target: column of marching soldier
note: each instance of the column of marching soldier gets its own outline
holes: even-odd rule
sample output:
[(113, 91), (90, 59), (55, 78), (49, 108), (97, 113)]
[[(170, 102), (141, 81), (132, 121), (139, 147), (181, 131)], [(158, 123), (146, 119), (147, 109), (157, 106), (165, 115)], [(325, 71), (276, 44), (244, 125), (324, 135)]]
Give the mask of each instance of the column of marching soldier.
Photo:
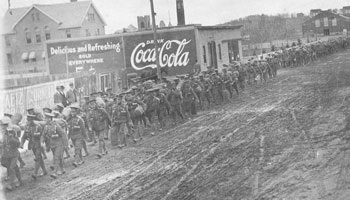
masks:
[[(251, 59), (247, 62), (238, 62), (228, 65), (224, 65), (221, 73), (210, 68), (205, 72), (195, 72), (190, 75), (165, 78), (162, 83), (158, 84), (148, 81), (136, 85), (121, 94), (113, 94), (111, 87), (105, 92), (94, 93), (83, 98), (80, 103), (74, 103), (66, 107), (60, 103), (53, 108), (44, 108), (42, 112), (31, 108), (27, 110), (25, 124), (20, 124), (19, 120), (13, 120), (18, 114), (13, 115), (7, 114), (1, 119), (1, 132), (3, 137), (1, 165), (7, 168), (7, 189), (11, 190), (23, 184), (19, 168), (25, 165), (20, 155), (18, 148), (22, 148), (26, 141), (28, 141), (28, 150), (32, 150), (35, 163), (32, 179), (36, 180), (40, 177), (49, 174), (45, 165), (46, 153), (51, 151), (53, 155), (53, 163), (50, 167), (52, 171), (51, 177), (56, 178), (65, 173), (64, 166), (64, 159), (70, 157), (68, 149), (70, 140), (74, 149), (74, 159), (73, 166), (78, 167), (84, 163), (83, 153), (88, 156), (87, 141), (93, 145), (98, 144), (97, 158), (101, 158), (108, 153), (105, 142), (110, 139), (112, 147), (122, 148), (127, 145), (127, 137), (135, 143), (142, 140), (143, 130), (149, 129), (153, 136), (156, 129), (161, 130), (170, 126), (169, 122), (176, 126), (180, 119), (180, 123), (192, 118), (197, 113), (197, 109), (204, 110), (229, 102), (245, 90), (245, 85), (257, 85), (259, 82), (263, 84), (277, 76), (277, 68), (301, 66), (314, 61), (318, 58), (348, 47), (350, 42), (349, 38), (339, 38), (331, 41), (308, 44), (277, 52), (271, 53), (264, 59), (255, 60)], [(156, 117), (159, 123), (153, 122)]]

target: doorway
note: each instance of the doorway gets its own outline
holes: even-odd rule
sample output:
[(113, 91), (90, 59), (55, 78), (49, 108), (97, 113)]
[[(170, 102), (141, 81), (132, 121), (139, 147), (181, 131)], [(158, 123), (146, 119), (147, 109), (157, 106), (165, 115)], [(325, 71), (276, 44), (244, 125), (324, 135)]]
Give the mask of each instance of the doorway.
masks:
[(104, 74), (100, 75), (100, 80), (101, 86), (100, 84), (101, 88), (100, 86), (102, 92), (105, 92), (107, 88), (108, 88), (110, 84), (109, 85), (110, 81), (110, 75), (108, 74)]
[(330, 34), (330, 30), (328, 29), (324, 29), (324, 36), (329, 36)]
[(210, 58), (210, 66), (211, 66), (215, 69), (219, 68), (218, 67), (217, 55), (216, 50), (216, 45), (215, 41), (212, 41), (208, 43), (209, 54)]

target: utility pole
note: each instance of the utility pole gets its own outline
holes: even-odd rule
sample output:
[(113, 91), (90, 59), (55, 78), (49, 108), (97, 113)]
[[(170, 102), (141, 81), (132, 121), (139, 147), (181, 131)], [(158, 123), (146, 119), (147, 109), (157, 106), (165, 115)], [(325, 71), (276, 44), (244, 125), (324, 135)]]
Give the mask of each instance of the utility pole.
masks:
[(150, 0), (151, 10), (152, 25), (153, 29), (153, 33), (155, 49), (156, 64), (157, 70), (157, 76), (160, 81), (162, 80), (161, 74), (161, 70), (159, 62), (158, 52), (158, 48), (157, 33), (157, 29), (155, 21), (155, 15), (156, 13), (154, 11), (154, 7), (153, 0)]

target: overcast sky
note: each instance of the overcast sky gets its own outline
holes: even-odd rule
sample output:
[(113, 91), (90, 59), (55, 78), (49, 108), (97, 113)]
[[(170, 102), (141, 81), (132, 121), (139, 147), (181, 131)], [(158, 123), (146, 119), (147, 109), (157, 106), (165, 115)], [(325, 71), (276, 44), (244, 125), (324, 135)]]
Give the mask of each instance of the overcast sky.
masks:
[[(340, 8), (349, 5), (350, 0), (184, 0), (186, 23), (188, 24), (193, 23), (207, 25), (213, 25), (222, 23), (250, 15), (255, 14), (264, 14), (293, 13), (302, 12), (308, 14), (309, 10), (318, 8), (323, 9), (329, 9)], [(150, 0), (94, 0), (94, 4), (103, 16), (107, 24), (106, 32), (110, 33), (128, 26), (130, 23), (137, 27), (137, 16), (150, 14)], [(164, 20), (167, 25), (170, 19), (172, 25), (177, 25), (176, 12), (176, 0), (154, 0), (156, 16), (156, 22), (158, 25), (160, 20)], [(44, 4), (69, 2), (71, 0), (11, 0), (11, 7), (20, 7), (29, 6), (32, 4)], [(1, 16), (8, 9), (7, 0), (1, 0), (0, 6)]]

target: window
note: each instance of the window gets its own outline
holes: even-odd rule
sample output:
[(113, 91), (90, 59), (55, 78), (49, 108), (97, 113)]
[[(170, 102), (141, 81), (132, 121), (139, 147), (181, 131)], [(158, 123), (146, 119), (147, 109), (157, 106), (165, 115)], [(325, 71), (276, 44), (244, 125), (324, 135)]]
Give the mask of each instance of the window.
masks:
[(141, 29), (144, 29), (145, 27), (144, 21), (143, 23), (142, 21), (140, 25)]
[(222, 55), (221, 48), (221, 44), (218, 44), (219, 55), (219, 59), (222, 60)]
[(68, 30), (67, 28), (66, 33), (67, 38), (71, 38), (71, 33), (69, 29)]
[(40, 20), (39, 15), (39, 13), (36, 13), (36, 20), (39, 21)]
[(46, 40), (50, 40), (51, 39), (50, 30), (48, 26), (45, 26), (44, 31), (45, 29), (45, 38)]
[(41, 42), (41, 38), (40, 29), (36, 27), (35, 28), (35, 34), (36, 42), (39, 43)]
[(337, 18), (333, 18), (332, 21), (332, 26), (337, 26)]
[(89, 29), (84, 30), (86, 31), (86, 36), (90, 36), (91, 35)]
[(95, 17), (94, 13), (89, 13), (88, 16), (88, 21), (92, 22), (95, 21)]
[(315, 25), (317, 28), (320, 27), (320, 20), (318, 19), (315, 20)]
[(96, 35), (100, 35), (100, 29), (97, 29), (96, 31)]
[(28, 28), (26, 28), (25, 31), (26, 40), (27, 44), (30, 44), (31, 42), (31, 34)]
[(9, 36), (5, 36), (5, 42), (6, 46), (11, 46), (11, 42)]
[(325, 17), (324, 20), (324, 26), (327, 27), (328, 27), (328, 17)]
[(207, 63), (206, 52), (206, 48), (207, 47), (203, 46), (203, 57), (204, 63)]
[(35, 21), (35, 14), (33, 12), (31, 16), (32, 16), (32, 21)]
[(12, 65), (13, 63), (12, 54), (11, 53), (7, 53), (7, 56), (8, 64)]

